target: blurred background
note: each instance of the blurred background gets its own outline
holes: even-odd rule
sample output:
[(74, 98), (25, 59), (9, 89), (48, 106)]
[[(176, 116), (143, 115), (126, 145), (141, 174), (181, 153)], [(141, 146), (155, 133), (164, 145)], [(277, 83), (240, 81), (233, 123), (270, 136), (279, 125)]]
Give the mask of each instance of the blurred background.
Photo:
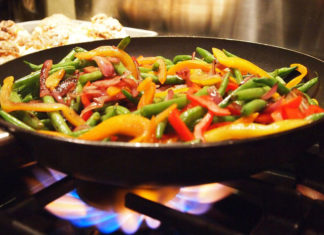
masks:
[(57, 0), (53, 1), (47, 0), (0, 0), (0, 19), (12, 19), (16, 21), (26, 21), (40, 19), (54, 13), (62, 13), (73, 19), (88, 20), (97, 13), (103, 13), (116, 18), (125, 26), (152, 30), (157, 32), (161, 35), (189, 35), (228, 38), (263, 43), (280, 46), (309, 54), (324, 60), (324, 0), (108, 0)]

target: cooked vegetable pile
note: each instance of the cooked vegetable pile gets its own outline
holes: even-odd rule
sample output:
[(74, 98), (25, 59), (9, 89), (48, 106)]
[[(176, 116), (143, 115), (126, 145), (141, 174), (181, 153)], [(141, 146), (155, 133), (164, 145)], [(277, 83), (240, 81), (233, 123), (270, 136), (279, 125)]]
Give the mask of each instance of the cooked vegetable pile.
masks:
[(116, 46), (102, 46), (89, 51), (76, 47), (57, 64), (53, 64), (53, 60), (46, 60), (41, 66), (26, 62), (34, 72), (15, 81), (12, 76), (4, 79), (0, 95), (1, 110), (0, 116), (7, 121), (23, 128), (45, 134), (87, 140), (141, 142), (149, 143), (198, 142), (212, 142), (233, 139), (242, 139), (272, 134), (301, 126), (324, 117), (324, 111), (315, 99), (308, 96), (307, 91), (318, 83), (318, 78), (308, 78), (306, 67), (300, 64), (292, 64), (288, 67), (279, 68), (269, 73), (256, 65), (225, 50), (212, 48), (212, 52), (199, 47), (191, 54), (175, 56), (172, 60), (161, 56), (149, 57), (142, 55), (135, 58), (128, 54), (125, 50), (131, 39), (127, 36)]

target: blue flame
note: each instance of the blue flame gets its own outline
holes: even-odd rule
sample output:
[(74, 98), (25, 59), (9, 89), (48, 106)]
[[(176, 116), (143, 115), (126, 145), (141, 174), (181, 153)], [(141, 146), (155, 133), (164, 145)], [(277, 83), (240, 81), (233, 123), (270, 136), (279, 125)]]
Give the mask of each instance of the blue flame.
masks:
[[(120, 221), (119, 214), (113, 210), (107, 211), (100, 210), (90, 206), (83, 202), (80, 198), (76, 190), (73, 190), (58, 200), (62, 199), (64, 202), (64, 197), (77, 199), (77, 201), (73, 202), (70, 213), (62, 214), (64, 215), (58, 213), (57, 216), (58, 216), (69, 221), (74, 225), (78, 227), (85, 227), (96, 226), (100, 232), (106, 234), (114, 232), (120, 229), (125, 233), (131, 234), (136, 232), (137, 230), (145, 220), (145, 216), (136, 214), (131, 214), (122, 219), (125, 221)], [(183, 192), (180, 191), (172, 200), (167, 203), (167, 205), (177, 210), (188, 213), (197, 214), (202, 214), (208, 211), (212, 204), (208, 203), (199, 202), (196, 189), (184, 188)], [(57, 181), (65, 176), (64, 174), (53, 170), (50, 170), (53, 178), (54, 177)], [(132, 226), (129, 228), (125, 228), (124, 223), (127, 219), (132, 219)], [(82, 207), (81, 212), (73, 207), (74, 203)], [(153, 227), (149, 226), (149, 224), (147, 221), (147, 225), (153, 229), (157, 228), (159, 225)], [(44, 179), (43, 174), (38, 174), (40, 178)], [(45, 187), (48, 182), (45, 181)], [(211, 191), (208, 191), (213, 193), (212, 188)], [(55, 211), (52, 212), (56, 215)], [(40, 181), (44, 182), (44, 180)]]

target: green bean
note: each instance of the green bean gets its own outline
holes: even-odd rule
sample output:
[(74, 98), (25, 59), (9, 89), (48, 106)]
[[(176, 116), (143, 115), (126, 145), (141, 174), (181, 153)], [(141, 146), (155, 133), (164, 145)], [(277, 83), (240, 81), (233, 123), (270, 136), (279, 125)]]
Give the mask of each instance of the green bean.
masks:
[[(12, 112), (12, 114), (23, 122), (28, 125), (34, 129), (40, 129), (44, 128), (44, 126), (40, 121), (33, 113), (34, 112), (28, 111), (19, 110), (17, 111)], [(10, 95), (10, 100), (13, 102), (18, 103), (22, 102), (21, 97), (14, 91), (12, 91)]]
[(181, 97), (153, 104), (146, 105), (134, 112), (136, 114), (141, 114), (142, 116), (149, 117), (151, 116), (159, 113), (173, 104), (177, 104), (178, 109), (179, 108), (183, 108), (188, 102), (187, 98), (184, 96), (182, 97)]
[(267, 87), (250, 88), (239, 91), (235, 94), (235, 97), (239, 100), (250, 100), (258, 98), (261, 98), (264, 94), (270, 90), (270, 87), (266, 86)]
[(174, 65), (174, 64), (171, 60), (166, 58), (162, 56), (157, 56), (157, 58), (163, 59), (163, 60), (166, 65), (167, 66)]
[(61, 59), (62, 60), (58, 62), (60, 63), (64, 63), (70, 61), (72, 61), (75, 57), (76, 50), (75, 52), (74, 47), (65, 57)]
[[(181, 109), (182, 108), (186, 105), (188, 104), (188, 100), (185, 95), (181, 97), (172, 99), (165, 101), (164, 101), (157, 103), (146, 105), (132, 113), (137, 114), (139, 114), (146, 117), (149, 117), (153, 115), (157, 114), (161, 112), (173, 104), (177, 104), (177, 108)], [(207, 90), (208, 88), (209, 87), (205, 87), (201, 89), (194, 95), (200, 96), (203, 95), (205, 95), (209, 92)]]
[(251, 88), (263, 86), (264, 85), (259, 84), (255, 82), (254, 83), (254, 79), (251, 79), (249, 80), (240, 86), (231, 93), (224, 98), (219, 104), (219, 105), (221, 108), (225, 108), (230, 102), (230, 101), (235, 94), (239, 91), (249, 88)]
[(173, 63), (176, 64), (179, 62), (188, 60), (192, 60), (192, 55), (176, 55), (173, 59)]
[(130, 113), (130, 112), (127, 108), (120, 105), (110, 105), (112, 106), (108, 106), (105, 110), (105, 115), (104, 115), (100, 118), (103, 120), (105, 120), (116, 115), (118, 115)]
[(98, 112), (94, 112), (89, 118), (86, 122), (87, 125), (92, 127), (96, 125), (100, 119), (101, 117), (100, 113)]
[(200, 106), (196, 106), (196, 107), (191, 108), (187, 110), (182, 113), (181, 113), (180, 117), (185, 124), (189, 127), (192, 126), (192, 125), (197, 119), (202, 117), (206, 114), (207, 110), (204, 108)]
[(238, 116), (229, 115), (227, 116), (214, 116), (213, 119), (213, 123), (226, 122), (232, 122), (238, 119)]
[(125, 37), (121, 40), (117, 46), (117, 48), (119, 48), (121, 50), (125, 50), (125, 49), (129, 44), (131, 40), (130, 36), (126, 36), (128, 37)]
[(124, 89), (121, 89), (121, 91), (125, 96), (128, 100), (135, 104), (139, 103), (138, 102), (138, 97), (133, 97), (131, 93)]
[(222, 50), (227, 57), (239, 57), (234, 54), (224, 49)]
[(311, 121), (316, 121), (323, 118), (324, 116), (324, 112), (320, 113), (316, 113), (308, 116), (304, 119)]
[[(184, 84), (185, 82), (180, 76), (176, 75), (167, 75), (167, 76), (166, 80), (164, 84), (167, 85), (171, 85)], [(157, 76), (153, 74), (145, 73), (141, 73), (141, 77), (144, 79), (148, 77), (151, 77), (153, 82), (157, 84), (160, 84), (160, 82)]]
[(226, 91), (229, 81), (229, 77), (230, 73), (228, 72), (223, 79), (218, 90), (219, 94), (223, 97)]
[(77, 137), (87, 132), (91, 129), (93, 128), (91, 127), (87, 128), (85, 128), (77, 131), (71, 132), (70, 136), (75, 137)]
[(79, 80), (82, 85), (83, 85), (89, 81), (93, 82), (94, 81), (101, 79), (103, 76), (103, 75), (100, 70), (99, 70), (92, 72), (83, 74), (79, 76)]
[(208, 51), (200, 47), (196, 47), (196, 52), (208, 63), (212, 63), (215, 59), (215, 57)]
[(318, 77), (316, 77), (312, 79), (306, 82), (306, 83), (299, 87), (297, 89), (305, 93), (318, 82)]
[(26, 103), (31, 101), (32, 99), (33, 101), (33, 97), (32, 94), (27, 94), (22, 100), (22, 102)]
[(235, 79), (239, 85), (243, 80), (243, 77), (239, 69), (232, 69), (232, 70), (234, 74)]
[(261, 110), (266, 106), (267, 102), (265, 100), (259, 99), (255, 99), (245, 104), (242, 108), (241, 113), (243, 116), (247, 116), (255, 112), (257, 112)]
[(272, 78), (257, 78), (253, 79), (254, 82), (264, 84), (269, 86), (272, 87), (276, 84), (278, 84), (278, 86), (277, 90), (279, 94), (288, 94), (290, 91), (290, 89), (288, 88), (277, 80), (276, 79), (271, 77)]
[(49, 130), (53, 129), (53, 127), (50, 119), (48, 118), (44, 119), (39, 120), (42, 122), (42, 123), (44, 127), (43, 129), (45, 129)]
[(156, 128), (156, 137), (157, 139), (161, 139), (163, 135), (167, 125), (167, 120), (165, 120), (159, 123), (158, 124)]
[(147, 73), (152, 71), (152, 68), (140, 67), (139, 68), (140, 73)]
[(112, 107), (114, 106), (110, 106), (105, 109), (105, 114), (101, 116), (102, 121), (103, 121), (116, 115), (116, 110)]
[(306, 93), (304, 93), (304, 95), (306, 98), (309, 104), (313, 105), (317, 105), (317, 103)]
[[(57, 111), (53, 111), (55, 112), (48, 112), (48, 116), (50, 117), (52, 124), (55, 129), (56, 130), (62, 133), (70, 135), (71, 133), (71, 131), (61, 114)], [(43, 98), (43, 102), (46, 103), (55, 103), (54, 98), (51, 96), (44, 96)]]
[(40, 70), (39, 69), (39, 65), (34, 64), (28, 61), (24, 60), (23, 62), (27, 65), (30, 67), (28, 68), (30, 68), (34, 71)]
[[(71, 102), (70, 107), (77, 112), (79, 111), (81, 102), (81, 97), (82, 96), (78, 95), (77, 96), (76, 98), (71, 100)], [(78, 80), (75, 91), (77, 95), (78, 94), (81, 94), (81, 93), (83, 89), (81, 82)]]
[[(92, 65), (96, 65), (95, 64), (93, 61), (85, 60), (81, 60), (77, 59), (73, 61), (67, 61), (63, 63), (53, 64), (51, 68), (52, 69), (58, 68), (61, 67), (73, 66), (76, 70), (77, 69)], [(32, 70), (36, 71), (41, 69), (43, 65), (44, 64), (36, 65), (26, 61), (24, 61)]]
[(64, 62), (72, 61), (75, 57), (75, 53), (78, 52), (82, 52), (86, 51), (86, 50), (80, 47), (77, 47), (73, 48), (60, 62), (59, 60), (59, 64), (66, 63)]
[(114, 68), (118, 75), (122, 75), (127, 71), (126, 67), (121, 63), (123, 62), (118, 62), (120, 63), (115, 63), (113, 64)]
[(269, 75), (273, 76), (271, 77), (280, 76), (282, 78), (284, 78), (288, 76), (289, 74), (295, 70), (296, 70), (297, 66), (293, 66), (295, 67), (284, 67), (277, 69), (276, 69), (272, 72), (269, 73)]
[(286, 82), (279, 76), (275, 76), (274, 78), (280, 83), (283, 85), (286, 85)]
[(35, 130), (29, 126), (15, 117), (6, 112), (2, 110), (0, 110), (0, 116), (5, 120), (10, 123), (22, 128), (29, 130)]
[(161, 65), (157, 62), (155, 62), (152, 66), (152, 71), (156, 71), (155, 72), (159, 71), (159, 66)]

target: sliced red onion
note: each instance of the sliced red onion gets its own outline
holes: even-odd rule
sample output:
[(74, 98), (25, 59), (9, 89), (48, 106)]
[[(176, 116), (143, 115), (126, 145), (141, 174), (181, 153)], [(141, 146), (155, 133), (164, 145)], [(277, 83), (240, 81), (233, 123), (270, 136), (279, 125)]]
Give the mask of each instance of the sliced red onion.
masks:
[(280, 99), (273, 103), (268, 104), (264, 111), (264, 113), (271, 113), (280, 107), (280, 106), (282, 102), (283, 98), (280, 98)]
[(111, 79), (105, 79), (93, 82), (92, 85), (98, 88), (102, 88), (105, 89), (109, 87), (110, 86), (118, 84), (121, 80), (121, 77), (117, 76)]
[(40, 74), (40, 97), (43, 97), (50, 94), (50, 92), (48, 88), (47, 88), (45, 83), (47, 78), (49, 74), (49, 70), (51, 69), (53, 62), (52, 60), (46, 60), (43, 64)]
[(277, 90), (278, 86), (278, 83), (276, 84), (267, 92), (261, 97), (261, 99), (266, 100), (270, 99)]
[(222, 97), (215, 87), (209, 87), (208, 90), (207, 90), (210, 96), (215, 103), (218, 104), (224, 99)]
[(111, 77), (115, 76), (115, 71), (113, 65), (108, 58), (99, 56), (94, 56), (93, 59), (97, 64), (100, 70), (104, 76), (105, 77)]
[(103, 107), (103, 104), (105, 103), (101, 103), (93, 102), (92, 103), (87, 106), (87, 107), (82, 110), (80, 115), (81, 117), (82, 118), (85, 113), (91, 110)]

